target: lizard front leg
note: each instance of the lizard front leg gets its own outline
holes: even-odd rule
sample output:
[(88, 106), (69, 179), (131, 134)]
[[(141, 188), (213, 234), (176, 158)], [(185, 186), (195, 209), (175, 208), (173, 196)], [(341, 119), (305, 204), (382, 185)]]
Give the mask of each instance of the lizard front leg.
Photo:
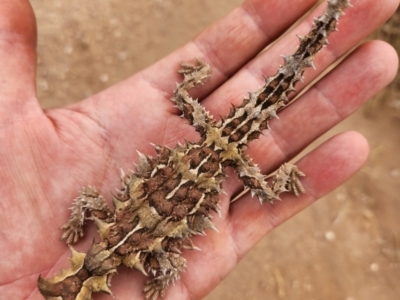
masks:
[(62, 235), (61, 239), (66, 241), (67, 244), (74, 244), (84, 235), (83, 231), (83, 227), (87, 219), (93, 219), (98, 222), (102, 222), (111, 223), (113, 220), (113, 214), (103, 197), (99, 194), (95, 188), (90, 186), (83, 189), (80, 194), (76, 199), (71, 209), (72, 211), (70, 218), (66, 224), (61, 227), (64, 232)]
[(178, 84), (172, 99), (176, 104), (177, 108), (181, 110), (183, 114), (182, 116), (188, 120), (190, 124), (194, 126), (198, 132), (202, 133), (206, 131), (208, 126), (214, 123), (214, 120), (210, 114), (200, 105), (198, 101), (191, 98), (188, 92), (192, 89), (197, 86), (203, 85), (211, 75), (211, 70), (210, 66), (197, 58), (196, 64), (182, 63), (179, 72), (184, 75), (184, 79), (182, 83)]

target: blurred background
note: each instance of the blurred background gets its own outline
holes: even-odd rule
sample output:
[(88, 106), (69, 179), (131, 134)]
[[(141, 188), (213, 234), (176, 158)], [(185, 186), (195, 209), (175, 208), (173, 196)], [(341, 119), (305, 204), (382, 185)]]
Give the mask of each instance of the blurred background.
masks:
[[(357, 130), (366, 136), (372, 150), (366, 166), (348, 182), (268, 235), (248, 254), (222, 283), (205, 300), (230, 299), (272, 299), (393, 300), (400, 299), (400, 135), (400, 75), (396, 80), (384, 91), (371, 100), (360, 110), (314, 143), (314, 147), (334, 134), (346, 130)], [(206, 27), (239, 5), (240, 0), (201, 0), (195, 1), (173, 0), (123, 1), (109, 0), (31, 0), (37, 17), (39, 37), (38, 42), (38, 96), (44, 108), (60, 107), (79, 101), (120, 81), (151, 64), (187, 42)], [(400, 50), (400, 11), (373, 36), (385, 39)]]

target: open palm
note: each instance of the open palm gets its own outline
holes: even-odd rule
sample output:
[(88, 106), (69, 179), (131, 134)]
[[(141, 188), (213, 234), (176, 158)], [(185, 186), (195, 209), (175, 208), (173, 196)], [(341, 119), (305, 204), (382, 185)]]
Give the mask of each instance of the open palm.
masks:
[[(35, 284), (40, 273), (45, 277), (58, 273), (59, 268), (68, 266), (69, 249), (59, 240), (61, 232), (57, 229), (67, 221), (71, 204), (81, 186), (94, 185), (107, 198), (114, 187), (118, 187), (119, 168), (130, 169), (138, 158), (135, 150), (151, 155), (155, 154), (150, 143), (172, 146), (185, 139), (195, 141), (199, 136), (182, 120), (170, 99), (176, 82), (181, 81), (177, 72), (180, 62), (198, 57), (215, 67), (209, 83), (193, 93), (214, 116), (224, 115), (229, 111), (230, 103), (239, 104), (246, 90), (256, 90), (263, 80), (262, 75), (272, 75), (280, 64), (279, 54), (291, 54), (298, 43), (295, 34), (307, 34), (312, 15), (266, 51), (256, 55), (283, 32), (314, 4), (314, 0), (296, 1), (294, 10), (294, 0), (249, 0), (222, 20), (209, 28), (185, 46), (147, 69), (97, 95), (69, 107), (44, 111), (40, 108), (35, 91), (36, 37), (34, 16), (27, 0), (4, 0), (0, 7), (0, 251), (0, 294), (6, 299), (41, 299)], [(177, 284), (167, 291), (166, 299), (199, 299), (219, 283), (251, 247), (269, 231), (346, 180), (360, 168), (367, 156), (368, 147), (363, 137), (352, 131), (335, 137), (302, 159), (298, 165), (308, 176), (302, 181), (307, 192), (301, 197), (285, 196), (282, 202), (260, 206), (258, 200), (246, 195), (229, 206), (229, 201), (242, 187), (233, 175), (223, 184), (226, 195), (222, 195), (222, 217), (214, 217), (219, 232), (208, 232), (206, 237), (197, 237), (193, 242), (204, 251), (187, 251), (184, 255), (188, 260), (188, 269)], [(385, 43), (374, 41), (362, 45), (333, 71), (316, 84), (280, 115), (280, 119), (271, 123), (272, 129), (257, 141), (252, 143), (248, 152), (266, 173), (272, 171), (282, 162), (292, 158), (316, 138), (351, 113), (392, 79), (397, 69), (397, 58), (392, 48)], [(354, 8), (349, 9), (339, 25), (340, 32), (332, 34), (330, 45), (318, 54), (315, 62), (317, 70), (306, 71), (306, 81), (298, 86), (299, 91), (338, 58), (380, 25), (391, 15), (399, 4), (399, 0), (351, 0)], [(112, 281), (112, 290), (118, 299), (137, 299), (141, 297), (144, 275), (122, 268)], [(86, 250), (95, 230), (91, 228), (85, 239), (77, 245), (77, 249)], [(323, 7), (319, 7), (313, 16), (321, 14)], [(107, 295), (96, 295), (97, 299), (106, 299)]]

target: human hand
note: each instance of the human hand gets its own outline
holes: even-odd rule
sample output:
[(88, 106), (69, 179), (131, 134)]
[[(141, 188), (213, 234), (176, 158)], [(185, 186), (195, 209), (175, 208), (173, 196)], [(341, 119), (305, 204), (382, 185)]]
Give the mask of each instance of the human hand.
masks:
[[(173, 147), (177, 141), (187, 140), (196, 141), (199, 137), (180, 117), (170, 100), (176, 81), (181, 80), (176, 72), (181, 61), (189, 61), (198, 56), (213, 66), (213, 76), (207, 84), (193, 93), (213, 115), (227, 115), (231, 103), (240, 104), (245, 90), (255, 90), (263, 81), (262, 75), (272, 75), (280, 64), (279, 54), (291, 54), (298, 43), (295, 34), (305, 34), (310, 27), (309, 18), (265, 52), (254, 58), (260, 51), (284, 31), (312, 5), (313, 1), (301, 1), (295, 11), (288, 8), (294, 1), (276, 1), (267, 5), (261, 0), (246, 1), (244, 5), (200, 35), (193, 41), (156, 64), (108, 90), (66, 108), (43, 111), (37, 102), (35, 90), (35, 44), (36, 36), (33, 15), (27, 0), (15, 0), (4, 3), (0, 9), (0, 47), (1, 75), (0, 139), (2, 144), (0, 159), (2, 185), (0, 189), (1, 200), (0, 221), (1, 235), (0, 250), (4, 257), (1, 263), (0, 292), (7, 299), (41, 298), (35, 284), (40, 273), (45, 277), (57, 273), (60, 267), (68, 264), (69, 250), (59, 239), (61, 233), (58, 229), (68, 218), (70, 206), (81, 186), (94, 185), (105, 196), (117, 185), (119, 167), (128, 168), (137, 158), (136, 150), (148, 154), (155, 154), (149, 142)], [(208, 232), (206, 237), (194, 238), (195, 243), (203, 252), (188, 251), (183, 254), (188, 260), (188, 268), (181, 280), (167, 291), (166, 299), (198, 299), (210, 291), (234, 266), (243, 255), (266, 233), (343, 182), (361, 167), (369, 150), (364, 139), (356, 133), (344, 133), (327, 142), (301, 160), (298, 165), (308, 176), (301, 180), (307, 192), (302, 197), (284, 196), (282, 202), (261, 205), (248, 195), (229, 206), (229, 200), (240, 191), (242, 185), (232, 176), (224, 183), (226, 195), (222, 195), (222, 218), (213, 218), (220, 233)], [(265, 173), (272, 171), (281, 163), (295, 156), (313, 140), (352, 112), (391, 80), (397, 70), (395, 52), (383, 42), (370, 42), (361, 46), (331, 73), (280, 114), (280, 119), (271, 123), (272, 130), (250, 145), (249, 153)], [(352, 0), (354, 8), (348, 9), (339, 26), (340, 31), (330, 37), (330, 46), (317, 55), (315, 63), (317, 70), (306, 71), (305, 82), (297, 86), (298, 92), (338, 58), (389, 17), (398, 5), (398, 0), (373, 1), (369, 0)], [(122, 269), (113, 281), (113, 292), (119, 299), (140, 298), (145, 277), (134, 271)], [(78, 248), (86, 251), (93, 235), (89, 233)], [(320, 15), (321, 7), (313, 15)]]

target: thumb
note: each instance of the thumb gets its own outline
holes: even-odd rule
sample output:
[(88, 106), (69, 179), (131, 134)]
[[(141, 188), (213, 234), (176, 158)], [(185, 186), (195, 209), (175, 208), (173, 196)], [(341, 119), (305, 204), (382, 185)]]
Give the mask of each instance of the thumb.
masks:
[(0, 11), (0, 122), (14, 121), (16, 117), (28, 114), (36, 113), (41, 111), (36, 98), (36, 20), (31, 6), (28, 0), (6, 0), (1, 2)]

